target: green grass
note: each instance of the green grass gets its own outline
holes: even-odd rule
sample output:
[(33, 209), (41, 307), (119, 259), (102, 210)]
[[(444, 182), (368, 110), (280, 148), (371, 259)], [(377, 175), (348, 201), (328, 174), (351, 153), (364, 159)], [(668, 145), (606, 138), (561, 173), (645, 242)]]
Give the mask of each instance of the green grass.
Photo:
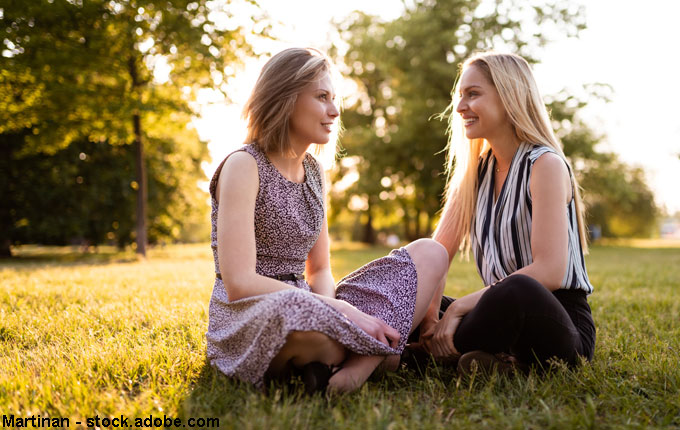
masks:
[[(212, 286), (212, 258), (208, 245), (171, 246), (152, 250), (147, 261), (138, 261), (134, 255), (103, 248), (96, 254), (81, 255), (68, 248), (21, 247), (18, 259), (0, 261), (0, 413), (24, 417), (34, 415), (71, 418), (71, 427), (88, 417), (163, 417), (218, 417), (222, 428), (424, 429), (495, 428), (680, 428), (680, 248), (614, 244), (594, 248), (587, 261), (595, 292), (590, 299), (598, 334), (594, 362), (575, 370), (562, 369), (542, 377), (536, 375), (510, 380), (499, 378), (466, 380), (458, 378), (451, 369), (431, 366), (423, 376), (408, 370), (373, 377), (358, 393), (328, 397), (303, 398), (299, 392), (277, 389), (266, 396), (250, 386), (226, 378), (205, 364), (205, 333), (207, 325), (207, 308)], [(389, 250), (342, 243), (332, 250), (336, 280), (370, 260), (385, 254)], [(481, 287), (473, 264), (456, 259), (449, 275), (447, 294), (457, 297)]]

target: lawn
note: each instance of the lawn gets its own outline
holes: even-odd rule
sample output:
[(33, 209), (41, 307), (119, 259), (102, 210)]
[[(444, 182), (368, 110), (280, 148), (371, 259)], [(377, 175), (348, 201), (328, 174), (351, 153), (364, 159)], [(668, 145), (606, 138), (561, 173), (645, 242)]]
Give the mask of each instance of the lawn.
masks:
[[(4, 420), (32, 417), (69, 419), (70, 428), (84, 428), (88, 423), (104, 428), (117, 422), (101, 421), (124, 415), (132, 428), (137, 417), (146, 428), (153, 418), (181, 419), (182, 424), (211, 428), (219, 418), (219, 428), (249, 429), (270, 428), (374, 429), (547, 428), (680, 428), (680, 246), (640, 243), (615, 243), (595, 247), (586, 259), (595, 292), (590, 298), (598, 333), (594, 362), (576, 370), (560, 369), (544, 377), (461, 379), (449, 368), (430, 366), (423, 375), (410, 369), (373, 377), (359, 392), (347, 395), (306, 398), (297, 391), (273, 388), (268, 395), (218, 374), (205, 363), (205, 333), (207, 325), (207, 308), (212, 286), (212, 258), (209, 245), (179, 245), (153, 249), (147, 261), (138, 261), (133, 254), (102, 248), (98, 253), (82, 255), (67, 248), (22, 247), (18, 258), (0, 261), (0, 410)], [(371, 259), (384, 255), (389, 250), (344, 243), (334, 247), (332, 255), (336, 280)], [(456, 297), (481, 287), (473, 264), (456, 259), (449, 274), (446, 293)], [(175, 424), (166, 420), (162, 425), (173, 429)]]

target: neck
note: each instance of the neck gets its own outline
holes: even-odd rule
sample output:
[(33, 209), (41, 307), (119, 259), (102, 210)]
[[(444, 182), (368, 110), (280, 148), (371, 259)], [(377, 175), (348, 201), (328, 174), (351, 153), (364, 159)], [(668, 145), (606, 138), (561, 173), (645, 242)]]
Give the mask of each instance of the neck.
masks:
[(306, 152), (310, 145), (311, 144), (301, 145), (297, 145), (291, 141), (291, 148), (293, 155), (284, 154), (278, 151), (266, 153), (271, 161), (284, 176), (291, 180), (295, 180), (300, 174)]
[(513, 134), (504, 136), (501, 138), (491, 139), (487, 139), (493, 154), (496, 159), (496, 169), (503, 171), (508, 169), (520, 143), (519, 139)]

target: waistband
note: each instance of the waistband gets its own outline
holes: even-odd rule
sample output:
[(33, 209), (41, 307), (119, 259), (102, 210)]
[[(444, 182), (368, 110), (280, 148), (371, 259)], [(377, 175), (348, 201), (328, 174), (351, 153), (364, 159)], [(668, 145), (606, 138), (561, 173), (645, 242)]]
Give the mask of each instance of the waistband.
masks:
[[(269, 275), (264, 275), (264, 276), (282, 281), (292, 281), (303, 280), (305, 279), (304, 274), (288, 273), (289, 274)], [(222, 280), (222, 277), (220, 273), (216, 273), (216, 278)]]

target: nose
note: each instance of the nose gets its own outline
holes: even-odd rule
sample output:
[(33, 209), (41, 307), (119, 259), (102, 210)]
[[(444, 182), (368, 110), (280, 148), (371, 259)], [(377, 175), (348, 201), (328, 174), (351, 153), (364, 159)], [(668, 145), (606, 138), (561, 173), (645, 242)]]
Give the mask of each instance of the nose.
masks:
[(465, 99), (461, 99), (458, 103), (456, 107), (456, 111), (459, 113), (461, 113), (467, 110), (467, 103), (463, 100)]
[(335, 118), (339, 116), (339, 111), (336, 105), (332, 102), (330, 105), (329, 109), (327, 111), (328, 116), (332, 117), (330, 118)]

